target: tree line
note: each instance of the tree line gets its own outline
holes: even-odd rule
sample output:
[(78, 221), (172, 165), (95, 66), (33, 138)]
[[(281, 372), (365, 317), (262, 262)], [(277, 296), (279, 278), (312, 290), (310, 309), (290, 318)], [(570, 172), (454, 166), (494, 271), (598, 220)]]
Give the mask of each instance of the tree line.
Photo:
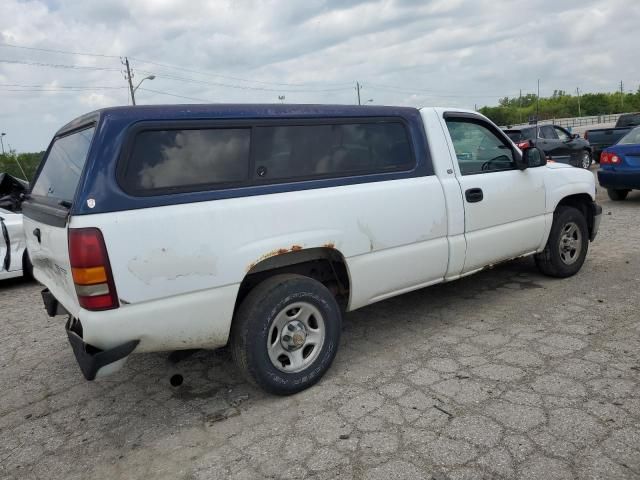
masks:
[(506, 97), (499, 99), (499, 106), (484, 106), (478, 110), (498, 125), (511, 125), (525, 123), (535, 118), (537, 109), (539, 108), (538, 120), (546, 120), (556, 118), (565, 118), (583, 116), (590, 116), (640, 111), (640, 86), (635, 93), (623, 93), (619, 92), (607, 93), (588, 93), (580, 95), (573, 95), (561, 90), (555, 90), (551, 97), (541, 97), (537, 108), (537, 95), (530, 94), (514, 97)]
[(45, 151), (29, 153), (16, 153), (15, 151), (11, 151), (4, 154), (0, 153), (0, 173), (8, 173), (13, 176), (19, 178), (24, 179), (26, 173), (26, 180), (30, 181), (33, 177), (45, 152)]

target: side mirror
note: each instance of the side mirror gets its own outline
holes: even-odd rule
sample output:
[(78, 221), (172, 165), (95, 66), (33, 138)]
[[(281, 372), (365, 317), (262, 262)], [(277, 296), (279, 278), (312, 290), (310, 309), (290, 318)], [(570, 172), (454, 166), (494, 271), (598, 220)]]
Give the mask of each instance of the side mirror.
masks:
[(541, 148), (537, 147), (531, 147), (524, 150), (522, 156), (522, 163), (527, 166), (524, 168), (533, 168), (545, 165), (546, 163), (546, 157), (544, 152)]

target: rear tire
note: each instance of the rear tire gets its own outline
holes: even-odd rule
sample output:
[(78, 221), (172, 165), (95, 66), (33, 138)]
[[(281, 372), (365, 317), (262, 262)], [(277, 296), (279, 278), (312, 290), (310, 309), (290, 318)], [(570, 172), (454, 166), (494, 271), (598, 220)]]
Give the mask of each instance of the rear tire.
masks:
[(609, 197), (612, 201), (620, 201), (625, 200), (630, 190), (622, 189), (607, 189), (607, 193)]
[(546, 275), (561, 278), (572, 276), (580, 270), (584, 262), (588, 250), (589, 236), (587, 222), (582, 212), (574, 207), (561, 206), (556, 209), (550, 234), (544, 250), (535, 256), (535, 262), (540, 271)]
[(336, 354), (340, 338), (342, 317), (340, 309), (335, 298), (323, 284), (311, 278), (299, 275), (285, 274), (270, 277), (251, 290), (239, 307), (234, 317), (231, 334), (231, 351), (235, 362), (245, 378), (268, 392), (279, 395), (289, 395), (305, 389), (316, 383), (329, 368)]

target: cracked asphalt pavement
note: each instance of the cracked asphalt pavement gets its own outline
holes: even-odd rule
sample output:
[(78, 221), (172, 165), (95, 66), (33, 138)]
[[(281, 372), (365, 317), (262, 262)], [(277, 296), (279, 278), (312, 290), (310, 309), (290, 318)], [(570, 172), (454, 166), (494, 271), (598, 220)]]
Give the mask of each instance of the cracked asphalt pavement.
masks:
[(317, 386), (291, 397), (271, 397), (243, 382), (224, 351), (201, 351), (174, 364), (165, 353), (133, 356), (123, 371), (98, 381), (86, 382), (79, 371), (64, 332), (62, 317), (50, 321), (43, 310), (38, 284), (13, 280), (0, 284), (0, 477), (22, 479), (126, 478), (131, 479), (259, 479), (263, 478), (362, 479), (640, 479), (640, 215), (640, 192), (633, 192), (625, 202), (612, 203), (599, 191), (604, 212), (600, 232), (579, 275), (562, 281), (539, 275), (531, 258), (514, 261), (459, 281), (420, 290), (347, 314), (337, 361)]

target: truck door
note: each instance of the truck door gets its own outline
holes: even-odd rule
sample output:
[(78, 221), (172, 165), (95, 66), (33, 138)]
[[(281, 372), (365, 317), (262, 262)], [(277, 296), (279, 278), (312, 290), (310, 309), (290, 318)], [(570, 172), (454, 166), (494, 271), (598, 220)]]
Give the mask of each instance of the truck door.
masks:
[(536, 251), (542, 241), (545, 228), (545, 202), (544, 173), (542, 168), (521, 170), (516, 167), (515, 158), (519, 153), (508, 139), (497, 127), (478, 115), (456, 112), (445, 112), (444, 117), (451, 152), (455, 152), (454, 167), (463, 197), (465, 217), (465, 235), (467, 250), (462, 273), (467, 273), (497, 262)]

